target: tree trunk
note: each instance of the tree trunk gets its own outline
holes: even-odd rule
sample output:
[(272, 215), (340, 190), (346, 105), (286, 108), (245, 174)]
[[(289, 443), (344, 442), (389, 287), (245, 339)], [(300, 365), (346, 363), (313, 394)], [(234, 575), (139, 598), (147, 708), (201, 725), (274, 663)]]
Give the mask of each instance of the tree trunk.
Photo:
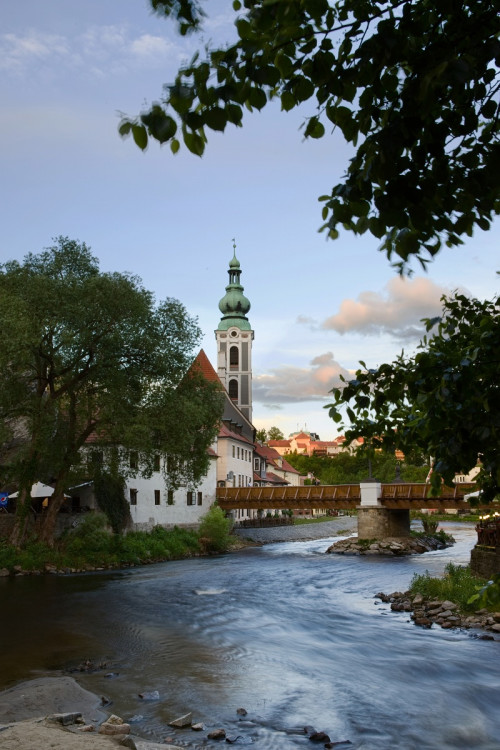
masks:
[(39, 534), (39, 540), (46, 543), (50, 546), (53, 546), (55, 541), (54, 537), (57, 517), (59, 511), (64, 501), (64, 485), (66, 478), (66, 473), (58, 476), (53, 495), (50, 497), (48, 507), (42, 518), (42, 523)]
[(23, 544), (25, 540), (31, 513), (31, 496), (26, 488), (20, 488), (17, 500), (15, 523), (10, 538), (10, 543), (17, 548), (20, 548)]

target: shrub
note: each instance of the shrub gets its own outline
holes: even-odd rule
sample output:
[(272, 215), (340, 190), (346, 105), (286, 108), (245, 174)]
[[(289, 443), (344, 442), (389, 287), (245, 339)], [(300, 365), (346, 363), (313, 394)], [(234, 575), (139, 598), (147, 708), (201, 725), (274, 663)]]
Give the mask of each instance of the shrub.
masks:
[(442, 600), (449, 600), (457, 604), (464, 611), (475, 609), (474, 603), (470, 601), (473, 597), (481, 581), (472, 575), (469, 567), (464, 567), (449, 563), (445, 569), (445, 574), (443, 578), (432, 578), (428, 572), (422, 575), (415, 574), (410, 585), (411, 594), (421, 593), (426, 598)]
[(205, 551), (210, 552), (222, 552), (227, 551), (230, 539), (230, 532), (232, 524), (231, 520), (227, 518), (221, 508), (214, 504), (207, 513), (202, 518), (198, 532), (200, 544)]
[(122, 476), (113, 475), (105, 472), (101, 472), (94, 478), (94, 490), (96, 499), (100, 509), (105, 513), (107, 517), (112, 529), (115, 534), (121, 533), (126, 527), (130, 519), (130, 510), (129, 505), (125, 497), (125, 482)]

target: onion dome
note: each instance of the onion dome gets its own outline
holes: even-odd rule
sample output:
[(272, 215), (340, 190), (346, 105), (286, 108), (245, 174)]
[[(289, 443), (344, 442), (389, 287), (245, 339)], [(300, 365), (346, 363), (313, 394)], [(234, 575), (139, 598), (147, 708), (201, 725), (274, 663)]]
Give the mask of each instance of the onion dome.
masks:
[(244, 289), (240, 282), (240, 277), (241, 273), (240, 264), (235, 254), (235, 245), (233, 245), (234, 252), (233, 257), (230, 261), (228, 270), (229, 280), (224, 297), (219, 302), (219, 309), (223, 316), (218, 326), (218, 330), (226, 330), (233, 326), (235, 326), (242, 330), (251, 330), (250, 324), (246, 316), (250, 309), (251, 305), (249, 300), (243, 293)]

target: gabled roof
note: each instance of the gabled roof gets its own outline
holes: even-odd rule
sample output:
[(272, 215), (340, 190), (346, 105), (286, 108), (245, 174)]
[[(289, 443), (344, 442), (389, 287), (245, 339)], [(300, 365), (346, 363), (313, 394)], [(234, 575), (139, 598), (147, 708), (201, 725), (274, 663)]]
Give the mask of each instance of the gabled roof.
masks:
[(284, 439), (282, 440), (269, 440), (267, 444), (270, 447), (290, 447), (291, 441), (288, 439)]
[(242, 434), (232, 431), (226, 424), (222, 423), (221, 424), (218, 435), (219, 439), (222, 438), (230, 438), (244, 443), (248, 445), (253, 446), (252, 441), (248, 439)]
[(218, 376), (208, 358), (203, 349), (201, 349), (191, 365), (188, 372), (197, 372), (202, 374), (207, 381), (216, 383), (223, 387)]

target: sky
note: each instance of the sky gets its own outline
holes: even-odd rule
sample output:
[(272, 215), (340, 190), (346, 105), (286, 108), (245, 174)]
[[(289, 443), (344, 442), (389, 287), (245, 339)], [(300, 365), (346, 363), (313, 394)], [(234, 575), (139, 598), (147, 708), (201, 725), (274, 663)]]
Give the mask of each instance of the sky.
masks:
[(305, 117), (314, 113), (312, 104), (299, 112), (281, 113), (277, 106), (247, 115), (242, 129), (228, 128), (224, 134), (212, 134), (201, 160), (182, 147), (177, 156), (153, 143), (145, 153), (118, 135), (120, 112), (132, 117), (161, 96), (163, 84), (173, 82), (177, 69), (207, 43), (224, 43), (234, 39), (234, 14), (226, 0), (205, 2), (208, 16), (201, 36), (179, 37), (173, 24), (152, 14), (146, 0), (22, 0), (0, 4), (0, 263), (44, 250), (60, 235), (86, 243), (100, 260), (101, 270), (136, 274), (158, 299), (177, 297), (197, 319), (204, 335), (201, 344), (212, 363), (216, 365), (215, 331), (221, 316), (218, 306), (228, 280), (227, 271), (235, 240), (245, 294), (252, 304), (248, 317), (255, 333), (253, 348), (253, 421), (257, 428), (278, 425), (285, 435), (303, 429), (316, 432), (326, 441), (339, 433), (324, 407), (340, 374), (350, 375), (362, 359), (370, 368), (415, 350), (422, 333), (421, 319), (439, 314), (441, 295), (457, 290), (488, 300), (498, 293), (500, 223), (496, 221), (488, 233), (480, 230), (461, 247), (442, 250), (425, 274), (417, 263), (410, 278), (400, 279), (372, 236), (357, 237), (343, 231), (335, 242), (317, 231), (322, 223), (319, 196), (330, 192), (346, 170), (351, 151), (336, 131), (317, 141), (304, 141), (300, 128)]

